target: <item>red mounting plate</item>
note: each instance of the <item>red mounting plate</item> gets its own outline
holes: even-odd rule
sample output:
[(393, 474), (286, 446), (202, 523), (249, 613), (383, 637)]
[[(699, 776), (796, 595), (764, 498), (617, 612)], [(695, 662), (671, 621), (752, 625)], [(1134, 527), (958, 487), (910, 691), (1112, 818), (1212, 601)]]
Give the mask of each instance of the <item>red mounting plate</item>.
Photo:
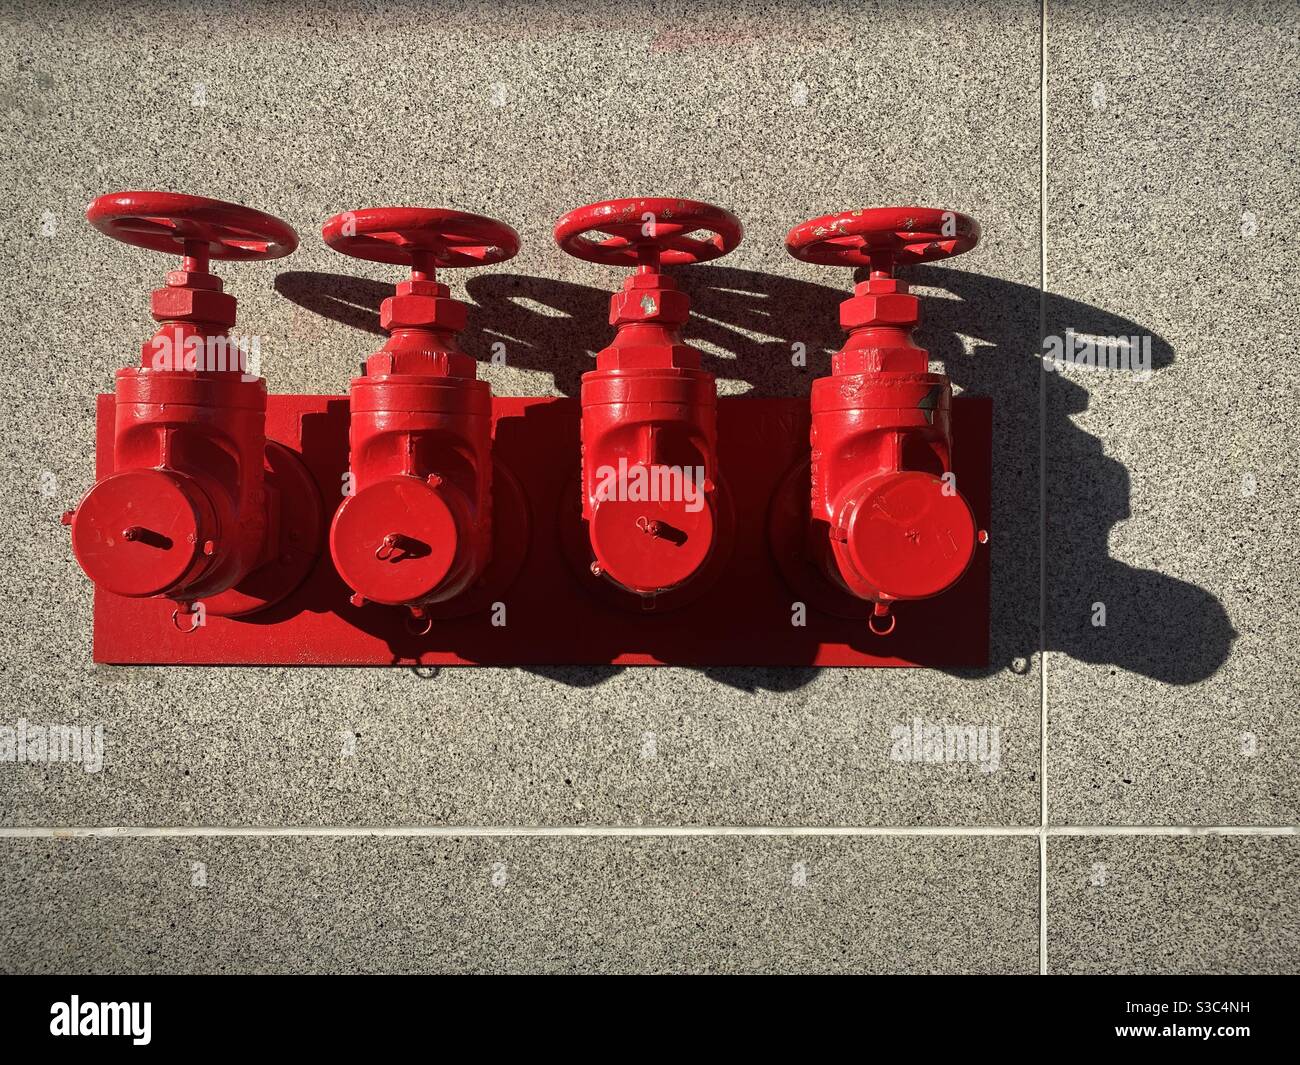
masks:
[[(505, 625), (495, 625), (490, 604), (464, 617), (438, 621), (423, 636), (411, 633), (402, 611), (380, 606), (353, 607), (326, 551), (305, 583), (281, 604), (244, 620), (210, 616), (199, 630), (183, 634), (172, 624), (173, 603), (154, 599), (130, 599), (95, 590), (94, 658), (102, 663), (214, 665), (494, 665), (869, 666), (980, 667), (988, 661), (989, 546), (979, 548), (971, 567), (952, 589), (935, 598), (896, 605), (897, 627), (889, 637), (873, 636), (864, 621), (824, 614), (809, 601), (804, 627), (792, 625), (793, 604), (804, 598), (786, 583), (769, 547), (768, 510), (788, 469), (808, 456), (809, 407), (806, 399), (721, 398), (718, 409), (719, 464), (735, 507), (734, 547), (711, 588), (692, 603), (664, 611), (627, 611), (588, 585), (599, 579), (577, 572), (565, 551), (562, 521), (578, 522), (579, 403), (573, 398), (494, 398), (494, 456), (522, 484), (531, 516), (528, 553), (518, 577), (499, 601), (505, 604)], [(330, 509), (337, 503), (347, 462), (348, 408), (346, 397), (271, 395), (268, 402), (267, 437), (300, 452)], [(952, 404), (954, 471), (981, 529), (990, 529), (991, 400), (958, 396)], [(112, 473), (113, 395), (98, 396), (97, 476)]]

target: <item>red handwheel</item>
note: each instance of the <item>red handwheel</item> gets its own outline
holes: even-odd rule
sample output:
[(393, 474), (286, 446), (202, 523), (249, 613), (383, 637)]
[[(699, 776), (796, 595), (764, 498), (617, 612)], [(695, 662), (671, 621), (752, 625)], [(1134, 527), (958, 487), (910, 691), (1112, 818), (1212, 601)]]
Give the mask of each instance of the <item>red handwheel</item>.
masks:
[(575, 257), (607, 265), (631, 266), (686, 265), (714, 260), (735, 249), (743, 235), (743, 226), (733, 214), (719, 207), (693, 200), (664, 197), (615, 199), (587, 205), (565, 214), (555, 225), (554, 236), (562, 249)]
[(340, 213), (331, 218), (322, 229), (323, 238), (331, 248), (347, 255), (371, 261), (399, 265), (410, 265), (417, 273), (439, 268), (479, 267), (511, 259), (519, 250), (520, 238), (514, 229), (505, 223), (487, 217), (447, 209), (380, 207)]
[(248, 261), (276, 259), (294, 252), (299, 241), (291, 225), (273, 216), (251, 208), (214, 199), (162, 191), (124, 191), (104, 195), (93, 201), (87, 210), (88, 221), (106, 235), (122, 242), (162, 252), (208, 259)]
[(917, 207), (890, 207), (850, 211), (821, 216), (802, 223), (790, 230), (786, 238), (786, 248), (795, 258), (815, 264), (859, 267), (866, 266), (887, 270), (892, 266), (933, 261), (961, 254), (975, 247), (981, 235), (979, 222), (959, 212)]

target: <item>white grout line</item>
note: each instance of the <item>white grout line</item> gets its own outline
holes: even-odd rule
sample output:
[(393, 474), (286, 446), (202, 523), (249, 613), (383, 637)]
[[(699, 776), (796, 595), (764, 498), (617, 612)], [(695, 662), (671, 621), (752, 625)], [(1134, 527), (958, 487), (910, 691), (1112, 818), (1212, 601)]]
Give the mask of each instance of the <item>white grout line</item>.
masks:
[(1026, 836), (1039, 832), (1035, 826), (973, 826), (969, 827), (913, 826), (682, 826), (656, 825), (520, 826), (494, 825), (486, 826), (148, 826), (99, 827), (89, 826), (0, 828), (0, 837), (63, 837), (80, 836), (115, 837), (244, 836), (390, 836), (443, 837), (468, 836), (631, 837), (748, 836)]
[(1039, 975), (1048, 975), (1047, 962), (1048, 933), (1047, 914), (1048, 888), (1047, 863), (1048, 862), (1047, 845), (1048, 830), (1045, 825), (1039, 830), (1039, 942), (1040, 960)]
[(711, 836), (790, 837), (824, 836), (848, 837), (1038, 837), (1044, 847), (1047, 836), (1182, 836), (1249, 835), (1279, 836), (1300, 834), (1296, 826), (933, 826), (644, 826), (616, 825), (564, 826), (446, 826), (94, 826), (0, 827), (0, 838), (166, 838), (189, 837), (482, 837), (510, 836), (551, 837), (704, 837)]
[[(1048, 698), (1047, 599), (1047, 390), (1046, 369), (1040, 357), (1039, 404), (1040, 487), (1039, 492), (1040, 706), (1040, 740), (1039, 927), (1040, 975), (1047, 975), (1047, 903), (1048, 899), (1047, 868), (1048, 797), (1047, 774)], [(1041, 0), (1040, 39), (1040, 278), (1038, 348), (1036, 354), (1041, 356), (1046, 329), (1048, 190), (1047, 140), (1048, 126), (1048, 102), (1047, 0)]]
[(1282, 836), (1300, 834), (1300, 829), (1293, 825), (1225, 826), (1146, 826), (1112, 825), (1108, 826), (1062, 826), (1048, 827), (1045, 834), (1052, 836), (1184, 836), (1245, 835)]

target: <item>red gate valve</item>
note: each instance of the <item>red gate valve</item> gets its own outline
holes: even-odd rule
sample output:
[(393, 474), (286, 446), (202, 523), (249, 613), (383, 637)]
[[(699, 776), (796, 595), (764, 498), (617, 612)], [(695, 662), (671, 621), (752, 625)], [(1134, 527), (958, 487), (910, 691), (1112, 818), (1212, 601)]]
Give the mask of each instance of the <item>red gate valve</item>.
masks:
[(587, 525), (591, 572), (646, 600), (683, 586), (701, 572), (719, 547), (721, 507), (716, 451), (716, 384), (714, 376), (700, 368), (701, 352), (682, 341), (680, 330), (689, 317), (689, 298), (660, 267), (706, 262), (734, 250), (744, 233), (740, 221), (722, 208), (695, 201), (669, 198), (631, 198), (596, 203), (572, 211), (557, 222), (554, 235), (562, 249), (580, 259), (637, 270), (611, 298), (609, 322), (618, 329), (612, 343), (597, 355), (597, 367), (582, 378), (582, 516)]
[(454, 599), (481, 578), (492, 556), (492, 397), (489, 383), (477, 379), (475, 359), (460, 349), (456, 335), (466, 326), (467, 310), (434, 275), (437, 268), (484, 266), (508, 260), (519, 251), (519, 236), (510, 226), (488, 218), (445, 209), (375, 208), (336, 215), (323, 226), (323, 238), (335, 250), (366, 260), (411, 267), (411, 274), (381, 306), (381, 325), (390, 335), (386, 345), (366, 361), (364, 376), (353, 379), (350, 390), (350, 493), (336, 511), (329, 539), (337, 570), (354, 592), (353, 605), (369, 602), (408, 608), (413, 619), (427, 619), (429, 607)]
[(228, 334), (235, 321), (236, 300), (208, 270), (210, 259), (257, 260), (287, 256), (299, 243), (292, 227), (275, 217), (232, 203), (167, 192), (127, 191), (98, 197), (87, 210), (87, 219), (104, 234), (126, 243), (183, 256), (182, 269), (168, 273), (165, 286), (152, 293), (152, 314), (160, 328), (143, 347), (141, 364), (116, 372), (112, 473), (97, 482), (63, 521), (71, 526), (74, 556), (96, 586), (123, 597), (165, 597), (180, 604), (173, 620), (187, 630), (202, 623), (203, 614), (241, 616), (280, 601), (298, 585), (315, 561), (320, 539), (320, 500), (312, 478), (294, 452), (265, 438), (266, 382), (247, 371), (245, 345)]
[(892, 273), (896, 265), (933, 261), (969, 251), (980, 239), (979, 223), (957, 212), (909, 207), (852, 211), (815, 218), (791, 229), (786, 239), (787, 250), (798, 259), (818, 264), (869, 268), (869, 276), (841, 306), (841, 324), (849, 335), (843, 348), (832, 358), (832, 374), (814, 381), (811, 398), (810, 555), (831, 581), (856, 597), (874, 604), (869, 626), (884, 635), (894, 628), (892, 602), (935, 596), (955, 583), (969, 567), (977, 543), (986, 541), (951, 471), (951, 383), (945, 374), (928, 372), (928, 353), (913, 343), (911, 332), (918, 322), (918, 301)]

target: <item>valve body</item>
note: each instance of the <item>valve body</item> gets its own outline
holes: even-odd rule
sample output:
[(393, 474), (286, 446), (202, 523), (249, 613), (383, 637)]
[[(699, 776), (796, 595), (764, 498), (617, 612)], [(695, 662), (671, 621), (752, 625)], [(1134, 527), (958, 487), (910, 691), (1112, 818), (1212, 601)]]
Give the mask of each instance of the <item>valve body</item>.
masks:
[(610, 321), (618, 330), (612, 344), (597, 355), (597, 369), (583, 376), (581, 395), (583, 513), (594, 558), (593, 569), (632, 593), (650, 597), (685, 583), (703, 566), (713, 549), (717, 526), (716, 387), (713, 375), (699, 368), (699, 351), (682, 342), (678, 331), (688, 316), (689, 298), (665, 275), (657, 271), (630, 275), (622, 291), (611, 297)]
[(858, 284), (855, 296), (841, 304), (841, 324), (850, 331), (846, 346), (832, 357), (832, 375), (814, 381), (811, 403), (811, 507), (813, 554), (830, 579), (858, 597), (881, 604), (936, 595), (956, 581), (971, 562), (977, 535), (972, 511), (951, 478), (951, 385), (946, 375), (928, 372), (928, 353), (912, 343), (911, 330), (917, 320), (917, 302), (900, 280), (876, 277)]
[(211, 350), (224, 345), (228, 323), (170, 320), (144, 348), (144, 366), (119, 369), (115, 388), (114, 472), (93, 486), (71, 516), (73, 552), (92, 582), (116, 594), (137, 597), (163, 596), (186, 604), (220, 595), (274, 555), (276, 544), (270, 525), (279, 512), (270, 506), (265, 475), (265, 383), (236, 369), (168, 368), (157, 358), (162, 351)]
[(361, 600), (418, 609), (458, 596), (482, 574), (491, 553), (491, 393), (488, 383), (476, 379), (475, 361), (458, 347), (455, 334), (465, 326), (466, 306), (450, 297), (447, 287), (431, 280), (404, 280), (381, 307), (381, 324), (392, 335), (383, 349), (367, 360), (365, 375), (351, 382), (350, 470), (353, 490), (336, 512), (331, 531), (331, 550), (340, 574)]

